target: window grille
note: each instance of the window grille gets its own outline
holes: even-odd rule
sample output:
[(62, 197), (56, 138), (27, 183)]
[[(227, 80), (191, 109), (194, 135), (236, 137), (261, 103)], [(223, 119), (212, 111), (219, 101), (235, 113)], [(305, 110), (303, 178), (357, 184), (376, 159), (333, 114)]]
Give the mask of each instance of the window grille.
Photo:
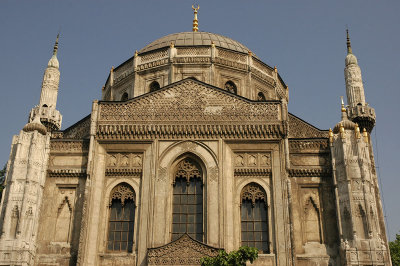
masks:
[(121, 184), (115, 187), (111, 193), (110, 202), (110, 210), (109, 225), (107, 247), (108, 251), (121, 251), (132, 252), (133, 240), (134, 232), (135, 210), (135, 193), (131, 187), (127, 184)]
[(254, 183), (251, 183), (243, 188), (241, 195), (241, 245), (243, 246), (256, 247), (260, 253), (269, 253), (268, 219), (268, 211), (266, 195), (265, 191), (258, 185)]
[(172, 236), (172, 240), (178, 239), (182, 234), (187, 233), (193, 238), (199, 241), (203, 241), (203, 197), (202, 174), (200, 166), (193, 160), (189, 158), (186, 158), (179, 163), (176, 170), (173, 190)]

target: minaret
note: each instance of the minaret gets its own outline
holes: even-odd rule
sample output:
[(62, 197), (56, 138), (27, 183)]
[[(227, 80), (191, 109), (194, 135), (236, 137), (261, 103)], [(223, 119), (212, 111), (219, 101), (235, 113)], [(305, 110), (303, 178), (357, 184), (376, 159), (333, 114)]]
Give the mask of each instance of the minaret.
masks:
[(342, 108), (341, 106), (342, 119), (329, 134), (332, 161), (333, 177), (335, 190), (338, 224), (341, 243), (340, 247), (341, 265), (391, 265), (388, 250), (384, 229), (382, 229), (383, 217), (379, 202), (377, 182), (370, 159), (370, 143), (368, 134), (366, 130), (361, 131), (358, 125), (348, 119), (347, 112), (342, 99)]
[(53, 50), (53, 54), (49, 61), (43, 77), (40, 100), (39, 105), (33, 108), (30, 113), (29, 122), (33, 121), (36, 115), (39, 115), (41, 121), (46, 127), (48, 131), (52, 131), (60, 129), (61, 125), (62, 117), (60, 113), (56, 108), (60, 75), (59, 66), (59, 62), (57, 56), (59, 35), (58, 33), (54, 46)]
[(362, 78), (361, 71), (356, 56), (352, 53), (352, 49), (348, 29), (347, 32), (347, 55), (345, 61), (345, 67), (344, 71), (346, 86), (347, 101), (349, 106), (348, 111), (348, 115), (350, 120), (356, 123), (358, 123), (361, 129), (366, 129), (369, 134), (371, 132), (375, 124), (375, 110), (366, 103), (365, 99), (365, 95)]
[(46, 178), (49, 154), (50, 150), (50, 130), (59, 129), (61, 122), (61, 116), (55, 108), (56, 104), (59, 78), (58, 61), (56, 56), (58, 43), (56, 42), (52, 58), (50, 60), (43, 79), (42, 90), (40, 101), (40, 105), (33, 108), (30, 114), (30, 120), (23, 128), (18, 135), (14, 136), (12, 142), (10, 156), (7, 166), (5, 182), (5, 187), (0, 207), (0, 265), (19, 265), (23, 266), (34, 265), (34, 261), (37, 247), (36, 242), (39, 222), (40, 207), (42, 203), (43, 191)]

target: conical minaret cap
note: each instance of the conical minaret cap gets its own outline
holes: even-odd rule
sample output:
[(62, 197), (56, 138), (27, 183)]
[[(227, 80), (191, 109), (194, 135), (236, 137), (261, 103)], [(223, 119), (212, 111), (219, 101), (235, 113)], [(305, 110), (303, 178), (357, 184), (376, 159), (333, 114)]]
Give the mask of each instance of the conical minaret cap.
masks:
[(348, 28), (347, 30), (346, 28), (347, 49), (347, 55), (345, 61), (345, 65), (348, 66), (353, 64), (358, 65), (358, 62), (356, 56), (352, 53), (352, 49), (350, 40)]
[(48, 63), (48, 67), (53, 67), (59, 69), (59, 62), (57, 58), (58, 45), (59, 35), (58, 33), (57, 36), (53, 49), (53, 54)]

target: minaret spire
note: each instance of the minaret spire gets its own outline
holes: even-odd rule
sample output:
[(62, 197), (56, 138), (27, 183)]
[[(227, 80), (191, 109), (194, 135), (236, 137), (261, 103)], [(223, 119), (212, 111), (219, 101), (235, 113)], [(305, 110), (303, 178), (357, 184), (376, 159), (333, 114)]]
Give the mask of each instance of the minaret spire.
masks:
[(358, 61), (356, 57), (352, 52), (352, 49), (348, 29), (346, 29), (347, 41), (347, 55), (345, 61), (345, 67), (344, 71), (345, 77), (346, 89), (348, 108), (348, 118), (352, 121), (359, 124), (359, 125), (363, 130), (364, 128), (370, 133), (375, 123), (375, 113), (374, 109), (370, 107), (366, 101), (365, 97), (364, 86), (363, 86), (361, 70), (358, 64)]
[(57, 55), (58, 47), (59, 35), (60, 35), (58, 32), (56, 39), (53, 50), (53, 55), (57, 56), (55, 55)]
[(351, 41), (350, 43), (349, 31), (350, 30), (346, 29), (347, 41), (347, 52), (348, 54), (352, 54)]
[(59, 62), (57, 57), (59, 38), (60, 34), (58, 32), (56, 39), (53, 49), (53, 54), (49, 61), (43, 77), (41, 93), (40, 98), (39, 105), (32, 109), (30, 115), (29, 121), (32, 122), (36, 116), (40, 116), (40, 120), (46, 127), (48, 131), (58, 130), (61, 126), (62, 116), (56, 108), (60, 75), (59, 66)]
[(193, 27), (192, 31), (194, 32), (198, 32), (198, 23), (197, 14), (200, 7), (198, 4), (197, 7), (194, 7), (194, 5), (192, 5), (192, 9), (194, 10), (194, 14)]

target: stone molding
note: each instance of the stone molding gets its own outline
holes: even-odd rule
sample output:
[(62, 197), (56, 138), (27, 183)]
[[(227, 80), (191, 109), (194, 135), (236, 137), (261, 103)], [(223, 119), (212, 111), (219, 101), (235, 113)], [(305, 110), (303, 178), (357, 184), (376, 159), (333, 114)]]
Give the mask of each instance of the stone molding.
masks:
[(51, 169), (53, 170), (48, 170), (48, 173), (49, 177), (82, 177), (86, 176), (86, 169)]
[(109, 177), (129, 176), (132, 176), (141, 177), (142, 173), (142, 169), (134, 168), (117, 168), (113, 169), (110, 168), (106, 169), (105, 175)]
[(329, 169), (288, 169), (289, 177), (330, 177), (332, 174), (331, 170)]
[(205, 256), (213, 257), (217, 256), (220, 249), (212, 247), (200, 242), (195, 240), (188, 235), (184, 233), (180, 238), (165, 245), (160, 247), (152, 248), (148, 248), (147, 261), (148, 265), (184, 265), (188, 266), (200, 264), (200, 259)]
[(266, 177), (264, 176), (270, 177), (272, 173), (271, 169), (263, 168), (237, 168), (235, 169), (234, 170), (234, 175), (237, 176), (247, 177), (248, 176), (259, 176)]

